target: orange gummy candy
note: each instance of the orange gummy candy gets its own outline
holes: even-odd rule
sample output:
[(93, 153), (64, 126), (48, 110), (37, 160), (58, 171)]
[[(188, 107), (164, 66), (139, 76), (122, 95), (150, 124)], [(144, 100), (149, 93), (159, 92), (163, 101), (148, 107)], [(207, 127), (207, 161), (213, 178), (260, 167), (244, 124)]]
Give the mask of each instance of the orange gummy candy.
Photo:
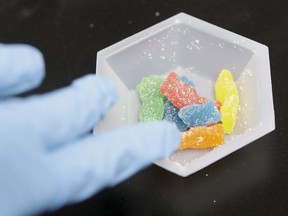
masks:
[(220, 111), (221, 107), (222, 107), (222, 103), (220, 101), (216, 100), (215, 103), (216, 106), (219, 111)]
[(190, 128), (188, 131), (184, 132), (181, 133), (181, 141), (180, 145), (177, 150), (180, 150), (190, 148), (208, 148), (215, 147), (223, 143), (224, 139), (224, 129), (222, 124), (218, 123), (210, 126), (202, 126)]

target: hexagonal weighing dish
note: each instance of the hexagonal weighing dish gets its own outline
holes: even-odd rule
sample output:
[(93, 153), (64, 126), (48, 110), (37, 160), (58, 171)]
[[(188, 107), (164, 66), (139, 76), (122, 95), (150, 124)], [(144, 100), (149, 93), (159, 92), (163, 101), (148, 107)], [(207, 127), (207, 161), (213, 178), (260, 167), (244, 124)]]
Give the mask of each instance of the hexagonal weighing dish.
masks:
[(98, 127), (94, 131), (107, 129), (125, 124), (138, 122), (138, 112), (140, 105), (140, 101), (135, 90), (137, 85), (143, 77), (150, 75), (166, 75), (173, 70), (179, 75), (185, 75), (193, 81), (200, 95), (214, 100), (214, 85), (219, 72), (224, 68), (229, 69), (232, 73), (238, 88), (240, 100), (240, 109), (235, 128), (232, 134), (226, 135), (223, 145), (210, 149), (196, 150), (192, 149), (177, 151), (165, 160), (155, 162), (155, 164), (181, 176), (185, 177), (201, 169), (270, 132), (275, 128), (274, 112), (273, 103), (268, 49), (266, 46), (183, 13), (181, 13), (98, 52), (97, 57), (97, 74), (105, 76), (113, 80), (118, 89), (119, 99), (117, 103), (108, 113)]

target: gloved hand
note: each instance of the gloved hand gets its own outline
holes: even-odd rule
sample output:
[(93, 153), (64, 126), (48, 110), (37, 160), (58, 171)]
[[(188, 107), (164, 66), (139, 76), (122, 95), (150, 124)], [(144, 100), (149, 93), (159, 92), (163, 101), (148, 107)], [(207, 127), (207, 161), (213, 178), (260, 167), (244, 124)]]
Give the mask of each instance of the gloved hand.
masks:
[(104, 132), (100, 132), (94, 136), (89, 131), (99, 122), (106, 111), (116, 101), (116, 92), (112, 84), (104, 78), (92, 75), (87, 75), (75, 81), (68, 87), (50, 93), (23, 98), (8, 97), (35, 87), (40, 84), (44, 76), (44, 66), (42, 55), (36, 49), (26, 45), (0, 45), (0, 215), (28, 215), (58, 208), (65, 204), (79, 202), (89, 197), (105, 187), (115, 185), (133, 174), (140, 169), (148, 165), (153, 161), (166, 157), (176, 148), (180, 140), (179, 132), (175, 126), (166, 122), (145, 123), (134, 125), (130, 125)]

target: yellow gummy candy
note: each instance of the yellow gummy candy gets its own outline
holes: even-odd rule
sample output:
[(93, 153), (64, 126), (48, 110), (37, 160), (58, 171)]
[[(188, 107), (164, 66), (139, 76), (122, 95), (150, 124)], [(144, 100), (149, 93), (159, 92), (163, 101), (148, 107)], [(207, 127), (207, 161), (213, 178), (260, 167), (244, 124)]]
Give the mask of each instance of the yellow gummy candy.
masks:
[(239, 97), (237, 88), (236, 84), (233, 79), (232, 75), (230, 71), (226, 69), (223, 69), (220, 73), (216, 81), (215, 87), (215, 91), (216, 99), (221, 102), (222, 105), (220, 111), (222, 116), (221, 118), (222, 124), (223, 122), (224, 131), (226, 134), (232, 132), (234, 128), (236, 121), (238, 111), (239, 107)]

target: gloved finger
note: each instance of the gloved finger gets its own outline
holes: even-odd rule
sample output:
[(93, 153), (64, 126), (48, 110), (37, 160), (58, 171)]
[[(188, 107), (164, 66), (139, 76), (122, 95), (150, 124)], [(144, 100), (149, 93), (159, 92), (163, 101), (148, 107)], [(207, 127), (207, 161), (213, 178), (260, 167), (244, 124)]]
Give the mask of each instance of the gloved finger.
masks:
[(6, 118), (7, 123), (6, 127), (11, 124), (11, 128), (17, 134), (18, 130), (28, 138), (37, 139), (37, 143), (43, 143), (45, 147), (50, 148), (70, 141), (90, 131), (102, 117), (110, 106), (116, 101), (116, 90), (110, 81), (102, 77), (97, 76), (90, 74), (76, 80), (69, 86), (43, 95), (33, 96), (17, 102), (11, 102), (3, 105), (6, 111), (3, 118)]
[(43, 57), (40, 51), (33, 47), (28, 45), (20, 44), (8, 45), (0, 44), (0, 98), (6, 96), (17, 94), (34, 88), (38, 86), (43, 81), (45, 71), (44, 66), (44, 62)]
[(56, 170), (56, 176), (60, 182), (59, 200), (53, 205), (63, 204), (69, 202), (77, 202), (87, 198), (104, 187), (114, 185), (129, 177), (137, 171), (148, 165), (152, 162), (166, 157), (172, 153), (177, 147), (180, 141), (180, 134), (178, 130), (172, 123), (166, 122), (153, 122), (149, 123), (143, 123), (136, 125), (131, 125), (127, 126), (107, 132), (95, 134), (96, 137), (90, 136), (71, 145), (66, 146), (52, 154), (51, 161)]

